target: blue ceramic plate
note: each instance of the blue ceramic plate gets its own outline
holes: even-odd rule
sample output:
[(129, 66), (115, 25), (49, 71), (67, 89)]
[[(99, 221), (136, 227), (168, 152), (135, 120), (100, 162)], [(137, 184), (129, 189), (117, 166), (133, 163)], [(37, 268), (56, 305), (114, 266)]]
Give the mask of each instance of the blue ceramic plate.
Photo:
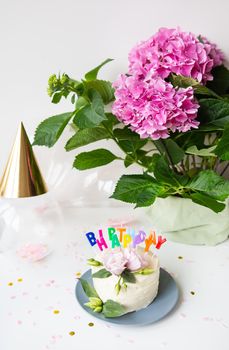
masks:
[[(138, 311), (129, 313), (119, 317), (112, 318), (108, 318), (104, 317), (102, 313), (95, 313), (84, 305), (88, 300), (88, 299), (82, 288), (81, 283), (78, 282), (76, 286), (76, 297), (79, 303), (84, 310), (93, 316), (104, 321), (113, 323), (117, 324), (134, 325), (144, 325), (152, 323), (157, 321), (165, 317), (175, 306), (179, 298), (179, 291), (177, 286), (174, 280), (170, 274), (161, 268), (160, 271), (160, 279), (158, 295), (151, 304), (147, 307)], [(91, 270), (87, 270), (81, 277), (86, 280), (92, 285)]]

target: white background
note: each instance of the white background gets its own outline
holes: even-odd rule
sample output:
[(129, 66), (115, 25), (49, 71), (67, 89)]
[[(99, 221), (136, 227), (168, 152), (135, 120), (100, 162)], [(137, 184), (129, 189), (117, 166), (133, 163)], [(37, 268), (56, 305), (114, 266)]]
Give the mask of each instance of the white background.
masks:
[[(78, 234), (84, 229), (89, 220), (91, 225), (107, 222), (109, 218), (120, 217), (119, 209), (100, 210), (89, 212), (85, 211), (81, 212), (65, 208), (65, 236), (61, 235), (64, 242), (56, 241), (55, 253), (39, 265), (24, 266), (9, 256), (0, 255), (0, 295), (1, 299), (0, 322), (1, 331), (0, 342), (1, 350), (25, 349), (43, 350), (104, 349), (108, 346), (113, 349), (136, 349), (143, 348), (178, 350), (188, 349), (228, 350), (228, 334), (229, 330), (228, 303), (229, 284), (228, 277), (228, 242), (215, 248), (191, 247), (169, 243), (161, 253), (161, 262), (175, 277), (182, 292), (182, 297), (178, 308), (169, 317), (155, 325), (144, 328), (125, 328), (113, 326), (95, 321), (95, 327), (90, 329), (87, 325), (92, 319), (80, 309), (74, 298), (75, 272), (85, 270), (85, 259), (90, 253), (88, 247), (79, 248), (81, 241)], [(228, 24), (229, 2), (225, 0), (164, 1), (142, 0), (90, 0), (54, 0), (39, 0), (0, 1), (0, 171), (5, 162), (13, 140), (18, 124), (22, 119), (32, 141), (35, 126), (44, 118), (70, 109), (70, 102), (63, 102), (59, 105), (52, 105), (46, 92), (47, 80), (52, 73), (65, 72), (78, 79), (87, 71), (108, 57), (115, 58), (114, 62), (107, 65), (101, 73), (104, 78), (115, 79), (118, 73), (126, 70), (128, 52), (135, 43), (150, 36), (161, 26), (174, 27), (179, 25), (182, 29), (192, 31), (197, 34), (201, 33), (220, 46), (227, 56), (229, 55)], [(60, 316), (53, 315), (53, 309), (60, 309)], [(68, 335), (71, 329), (77, 333), (73, 338)], [(16, 281), (20, 277), (24, 278), (21, 284)], [(14, 284), (11, 288), (7, 285), (12, 280)], [(126, 215), (132, 216), (134, 211), (129, 211)], [(190, 294), (191, 290), (196, 292), (195, 297)], [(143, 223), (141, 214), (138, 218)], [(43, 157), (47, 154), (44, 148)], [(177, 259), (181, 255), (183, 260)]]

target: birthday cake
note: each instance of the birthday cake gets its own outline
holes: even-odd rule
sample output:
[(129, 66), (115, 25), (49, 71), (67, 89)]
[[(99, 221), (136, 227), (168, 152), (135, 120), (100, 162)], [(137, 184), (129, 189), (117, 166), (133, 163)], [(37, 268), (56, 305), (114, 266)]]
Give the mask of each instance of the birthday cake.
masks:
[[(92, 275), (94, 288), (103, 302), (104, 303), (108, 300), (112, 300), (120, 304), (124, 307), (126, 313), (139, 310), (146, 307), (154, 300), (158, 293), (159, 277), (159, 272), (160, 270), (158, 257), (151, 252), (144, 252), (143, 248), (139, 247), (135, 249), (127, 248), (126, 249), (118, 248), (101, 252), (96, 255), (95, 260), (103, 264), (99, 266), (92, 266)], [(108, 277), (102, 277), (105, 270), (108, 271)]]
[(133, 230), (122, 227), (123, 228), (108, 228), (107, 233), (108, 239), (104, 236), (102, 228), (98, 230), (98, 235), (91, 231), (85, 234), (92, 247), (97, 246), (99, 250), (95, 257), (88, 259), (88, 263), (91, 267), (91, 274), (93, 284), (87, 280), (80, 278), (81, 285), (89, 301), (83, 305), (89, 308), (94, 312), (101, 313), (106, 317), (118, 317), (124, 314), (146, 308), (156, 297), (158, 292), (160, 269), (158, 257), (150, 249), (153, 245), (158, 250), (167, 240), (160, 235), (157, 237), (155, 232), (153, 231), (147, 236), (145, 232), (141, 230), (137, 233)]

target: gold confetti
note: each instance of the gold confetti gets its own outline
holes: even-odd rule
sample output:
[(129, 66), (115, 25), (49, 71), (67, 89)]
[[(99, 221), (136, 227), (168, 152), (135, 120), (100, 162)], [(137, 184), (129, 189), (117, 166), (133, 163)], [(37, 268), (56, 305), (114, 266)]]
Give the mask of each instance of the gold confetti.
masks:
[(75, 334), (75, 332), (74, 331), (70, 331), (69, 334), (70, 336), (74, 336)]
[(92, 322), (88, 323), (89, 328), (90, 327), (93, 327), (95, 325), (93, 324), (95, 323)]
[(53, 310), (54, 315), (55, 314), (59, 314), (61, 312), (58, 310)]
[(195, 295), (195, 292), (193, 291), (189, 292), (192, 294), (190, 295)]
[(8, 285), (9, 286), (13, 286), (13, 282), (9, 282)]
[(184, 258), (182, 256), (178, 256), (178, 259), (182, 260)]
[(81, 275), (80, 271), (79, 273), (78, 271), (76, 274), (77, 277), (80, 277)]
[(17, 280), (18, 282), (22, 282), (24, 280), (22, 278), (18, 278)]

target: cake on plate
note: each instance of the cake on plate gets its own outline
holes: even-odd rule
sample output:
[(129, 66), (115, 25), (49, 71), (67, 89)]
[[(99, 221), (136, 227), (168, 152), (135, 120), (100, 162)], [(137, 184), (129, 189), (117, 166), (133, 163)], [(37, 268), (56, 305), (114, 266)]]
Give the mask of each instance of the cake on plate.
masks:
[[(119, 305), (123, 310), (121, 314), (127, 313), (139, 310), (148, 306), (156, 298), (158, 291), (160, 270), (158, 257), (149, 251), (147, 253), (142, 247), (132, 248), (123, 248), (119, 248), (111, 249), (107, 249), (98, 253), (94, 258), (88, 259), (88, 262), (92, 270), (92, 277), (94, 288), (96, 294), (90, 298), (89, 297), (90, 302), (85, 304), (96, 312), (101, 312), (107, 308)], [(109, 316), (109, 312), (107, 317), (114, 317), (118, 315)]]

